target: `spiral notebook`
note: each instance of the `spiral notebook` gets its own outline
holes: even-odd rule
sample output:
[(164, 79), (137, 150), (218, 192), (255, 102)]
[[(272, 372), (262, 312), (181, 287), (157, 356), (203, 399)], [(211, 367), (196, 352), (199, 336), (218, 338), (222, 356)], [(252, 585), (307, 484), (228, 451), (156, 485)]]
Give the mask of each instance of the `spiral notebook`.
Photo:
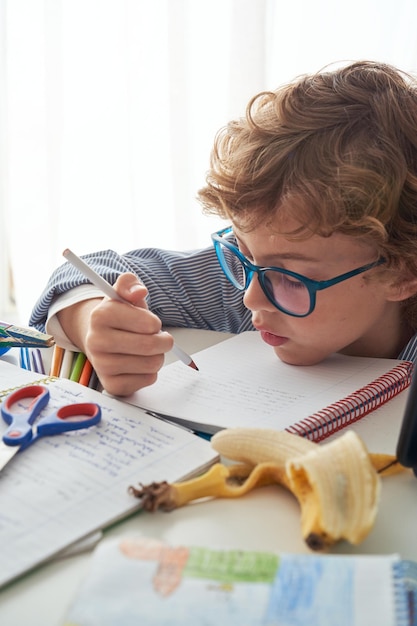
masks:
[(105, 540), (96, 550), (88, 573), (77, 593), (62, 626), (112, 626), (117, 623), (128, 625), (136, 624), (181, 626), (185, 624), (275, 626), (279, 624), (291, 626), (319, 625), (344, 626), (409, 626), (414, 623), (417, 565), (413, 562), (400, 560), (397, 555), (304, 555), (220, 549), (183, 545), (169, 545), (161, 541), (144, 537), (126, 537), (121, 539)]
[(411, 362), (392, 359), (357, 357), (334, 354), (321, 363), (311, 366), (294, 366), (283, 363), (261, 339), (258, 333), (248, 331), (192, 355), (200, 371), (184, 368), (182, 363), (174, 362), (162, 369), (156, 383), (135, 393), (124, 400), (170, 421), (203, 433), (212, 434), (223, 428), (242, 427), (254, 427), (284, 430), (318, 441), (345, 427), (378, 408), (409, 386), (413, 367)]
[[(159, 480), (177, 481), (206, 470), (219, 458), (206, 441), (182, 429), (165, 423), (136, 408), (72, 381), (50, 377), (42, 377), (0, 360), (0, 400), (13, 389), (34, 383), (47, 385), (50, 392), (50, 400), (44, 412), (52, 411), (71, 403), (94, 402), (101, 406), (102, 418), (100, 423), (87, 430), (70, 432), (42, 438), (13, 458), (0, 472), (0, 589), (23, 573), (58, 555), (62, 555), (62, 551), (140, 509), (141, 503), (127, 492), (129, 484)], [(7, 426), (0, 417), (0, 436)]]

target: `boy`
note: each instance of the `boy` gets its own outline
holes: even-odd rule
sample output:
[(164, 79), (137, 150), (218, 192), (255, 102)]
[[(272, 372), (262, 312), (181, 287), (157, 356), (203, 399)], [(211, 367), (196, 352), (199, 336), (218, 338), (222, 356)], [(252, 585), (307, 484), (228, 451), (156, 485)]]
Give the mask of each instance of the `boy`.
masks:
[(162, 324), (236, 332), (255, 328), (284, 362), (303, 365), (318, 363), (333, 352), (364, 356), (415, 358), (417, 339), (417, 81), (388, 65), (365, 61), (298, 79), (274, 92), (259, 94), (248, 105), (246, 117), (230, 123), (216, 138), (206, 185), (198, 194), (206, 212), (223, 216), (233, 227), (214, 236), (213, 247), (184, 254), (151, 249), (134, 251), (122, 256), (108, 250), (87, 256), (86, 261), (116, 287), (117, 292), (134, 306), (105, 298), (67, 264), (56, 270), (33, 311), (30, 323), (42, 330), (45, 324), (61, 346), (85, 351), (106, 390), (122, 396), (154, 382), (174, 339), (167, 333), (159, 333)]

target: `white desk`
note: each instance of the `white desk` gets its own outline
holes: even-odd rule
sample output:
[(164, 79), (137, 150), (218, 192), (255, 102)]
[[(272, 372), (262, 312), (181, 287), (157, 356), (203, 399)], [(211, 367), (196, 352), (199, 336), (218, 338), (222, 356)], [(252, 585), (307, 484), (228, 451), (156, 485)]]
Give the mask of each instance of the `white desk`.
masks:
[[(160, 538), (173, 543), (186, 543), (212, 547), (225, 547), (307, 553), (308, 551), (301, 538), (299, 509), (296, 501), (291, 494), (277, 486), (259, 489), (238, 500), (215, 500), (192, 504), (170, 513), (159, 512), (151, 514), (141, 512), (105, 531), (104, 537), (138, 534)], [(59, 626), (74, 595), (88, 569), (91, 552), (48, 563), (25, 576), (0, 591), (0, 626)], [(398, 553), (404, 558), (417, 559), (417, 535), (415, 528), (417, 517), (417, 481), (411, 472), (383, 479), (380, 507), (375, 527), (363, 543), (355, 547), (345, 543), (339, 544), (331, 551), (341, 553)], [(407, 391), (383, 407), (385, 419), (378, 422), (376, 413), (358, 422), (354, 428), (363, 438), (371, 451), (394, 453)], [(179, 344), (191, 353), (229, 337), (229, 335), (199, 331), (175, 330), (174, 334)]]

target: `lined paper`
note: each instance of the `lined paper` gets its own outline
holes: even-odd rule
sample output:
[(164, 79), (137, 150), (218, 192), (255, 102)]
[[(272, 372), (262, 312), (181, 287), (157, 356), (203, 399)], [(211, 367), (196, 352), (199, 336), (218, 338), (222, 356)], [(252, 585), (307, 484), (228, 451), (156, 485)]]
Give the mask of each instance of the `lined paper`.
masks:
[[(165, 480), (176, 481), (210, 465), (217, 457), (207, 442), (184, 430), (152, 417), (139, 409), (68, 380), (61, 379), (47, 385), (52, 397), (45, 411), (49, 411), (69, 403), (90, 401), (99, 403), (102, 409), (102, 420), (98, 425), (86, 430), (75, 431), (39, 440), (22, 453), (18, 453), (0, 473), (0, 586), (96, 530), (104, 527), (140, 508), (140, 502), (128, 493), (129, 485)], [(33, 382), (33, 373), (23, 372), (9, 364), (0, 362), (0, 384), (3, 389)], [(0, 427), (4, 432), (6, 425), (2, 423)]]
[(124, 400), (137, 406), (165, 415), (175, 421), (206, 432), (215, 432), (221, 428), (242, 427), (255, 427), (283, 429), (356, 391), (387, 372), (400, 362), (395, 359), (356, 357), (334, 354), (315, 366), (298, 366), (286, 364), (279, 360), (271, 348), (263, 342), (257, 332), (248, 331), (197, 353), (193, 356), (199, 368), (199, 372), (183, 367), (177, 362), (168, 365), (161, 371), (155, 384), (136, 392)]

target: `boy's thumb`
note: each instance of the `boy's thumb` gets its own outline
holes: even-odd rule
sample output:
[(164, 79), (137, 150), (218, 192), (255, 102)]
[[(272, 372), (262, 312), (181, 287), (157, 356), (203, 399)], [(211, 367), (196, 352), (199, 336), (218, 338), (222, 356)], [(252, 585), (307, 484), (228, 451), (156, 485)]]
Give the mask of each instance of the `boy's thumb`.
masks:
[(134, 274), (128, 273), (120, 275), (114, 286), (114, 287), (118, 294), (133, 305), (138, 307), (147, 308), (146, 297), (148, 294), (148, 290), (138, 279)]

